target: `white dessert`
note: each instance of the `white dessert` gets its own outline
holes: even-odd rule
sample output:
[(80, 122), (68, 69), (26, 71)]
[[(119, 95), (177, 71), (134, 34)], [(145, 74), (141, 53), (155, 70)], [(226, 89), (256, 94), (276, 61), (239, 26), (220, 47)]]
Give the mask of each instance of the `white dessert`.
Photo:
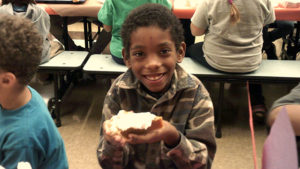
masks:
[[(142, 112), (138, 113), (130, 112), (124, 110), (120, 110), (119, 113), (111, 118), (111, 131), (116, 133), (120, 133), (126, 136), (128, 133), (132, 132), (137, 134), (141, 133), (145, 133), (148, 129), (152, 128), (158, 128), (162, 126), (162, 118), (150, 113), (151, 112)], [(153, 122), (155, 122), (155, 126), (153, 127)]]
[(29, 162), (19, 162), (17, 166), (17, 169), (32, 169), (32, 168)]

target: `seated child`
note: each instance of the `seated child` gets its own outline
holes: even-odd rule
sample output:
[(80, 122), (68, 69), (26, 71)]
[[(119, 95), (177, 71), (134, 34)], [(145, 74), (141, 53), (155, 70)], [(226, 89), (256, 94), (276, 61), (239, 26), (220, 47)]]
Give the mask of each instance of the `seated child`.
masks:
[(140, 0), (136, 1), (120, 0), (106, 0), (103, 5), (98, 14), (98, 20), (103, 23), (103, 27), (106, 32), (111, 32), (112, 34), (110, 45), (110, 52), (115, 62), (121, 64), (125, 65), (124, 64), (122, 57), (122, 47), (123, 49), (120, 33), (121, 27), (126, 17), (131, 10), (143, 4), (150, 3), (158, 3), (167, 6), (170, 10), (172, 6), (169, 1), (170, 0)]
[[(187, 55), (210, 69), (217, 71), (232, 73), (245, 73), (252, 72), (258, 69), (262, 61), (262, 56), (263, 36), (262, 32), (264, 25), (271, 23), (275, 20), (275, 14), (270, 0), (261, 1), (261, 0), (242, 1), (228, 0), (221, 1), (201, 0), (191, 20), (191, 31), (194, 36), (199, 36), (205, 34), (204, 41), (194, 44), (187, 49)], [(260, 85), (251, 83), (249, 87), (251, 98), (252, 109), (255, 121), (264, 125), (265, 119), (265, 114), (266, 110), (262, 90)]]
[(28, 84), (36, 72), (41, 60), (42, 48), (42, 38), (31, 21), (25, 18), (12, 15), (0, 14), (0, 93), (0, 165), (8, 169), (16, 169), (18, 162), (29, 162), (33, 169), (67, 169), (68, 165), (64, 143), (59, 133), (41, 96), (32, 88)]
[(35, 0), (2, 0), (2, 6), (0, 6), (0, 13), (5, 13), (13, 15), (22, 16), (29, 19), (34, 23), (37, 28), (43, 39), (43, 49), (41, 57), (41, 63), (43, 63), (49, 61), (51, 47), (50, 42), (48, 38), (50, 29), (50, 18), (47, 12), (43, 9), (36, 5), (36, 4)]
[(274, 102), (270, 110), (267, 121), (268, 126), (272, 126), (280, 110), (284, 107), (285, 107), (290, 118), (296, 137), (297, 141), (298, 153), (298, 163), (300, 166), (300, 83), (290, 91), (290, 93), (280, 98)]
[[(125, 20), (121, 30), (121, 35), (124, 47), (122, 51), (123, 57), (128, 70), (116, 79), (107, 94), (104, 103), (101, 125), (100, 142), (97, 152), (99, 162), (102, 168), (126, 168), (130, 169), (139, 168), (181, 168), (211, 168), (212, 163), (216, 150), (216, 145), (214, 133), (214, 116), (213, 105), (209, 94), (201, 81), (194, 76), (189, 74), (178, 65), (184, 58), (186, 46), (184, 42), (183, 30), (179, 20), (176, 17), (168, 8), (158, 4), (145, 4), (133, 10)], [(115, 134), (110, 127), (109, 119), (122, 110), (137, 112), (149, 112), (163, 118), (163, 123), (162, 127), (144, 135), (129, 134), (127, 139), (119, 134)]]

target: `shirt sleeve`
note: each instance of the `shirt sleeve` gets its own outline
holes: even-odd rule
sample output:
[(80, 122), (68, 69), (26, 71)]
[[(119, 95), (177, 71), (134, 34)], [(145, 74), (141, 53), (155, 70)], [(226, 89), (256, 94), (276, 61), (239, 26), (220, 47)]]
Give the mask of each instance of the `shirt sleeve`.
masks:
[(213, 105), (208, 93), (205, 88), (200, 86), (198, 89), (197, 94), (195, 98), (194, 105), (188, 123), (187, 127), (185, 130), (185, 134), (181, 133), (181, 138), (180, 142), (177, 146), (172, 149), (168, 149), (165, 145), (163, 149), (169, 158), (171, 158), (178, 168), (184, 169), (185, 168), (197, 168), (204, 169), (211, 168), (212, 163), (216, 150), (216, 146), (214, 130), (214, 116)]
[[(100, 142), (97, 151), (97, 156), (99, 163), (103, 169), (122, 168), (128, 164), (129, 153), (130, 153), (128, 144), (127, 146), (126, 144), (124, 148), (118, 148), (112, 145), (107, 141), (105, 139), (103, 133), (102, 127), (101, 127), (100, 132)], [(117, 89), (113, 87), (108, 91), (104, 101), (102, 116), (101, 121), (101, 126), (102, 126), (105, 120), (108, 120), (120, 110), (120, 107), (117, 99), (114, 97), (117, 96)], [(116, 86), (115, 85), (118, 80), (117, 78), (112, 85), (112, 86)]]
[(169, 9), (171, 10), (172, 9), (172, 5), (170, 1), (168, 0), (158, 0), (158, 2), (156, 3), (158, 3), (165, 6)]
[(50, 18), (47, 12), (42, 8), (38, 6), (36, 7), (39, 8), (40, 8), (41, 12), (41, 20), (40, 18), (38, 23), (35, 23), (38, 25), (36, 25), (39, 31), (43, 37), (43, 39), (46, 39), (48, 37), (50, 30)]
[(127, 144), (124, 148), (118, 148), (112, 145), (107, 141), (104, 138), (102, 134), (100, 137), (100, 143), (97, 150), (97, 154), (98, 160), (102, 168), (104, 169), (123, 168), (128, 162), (127, 156), (128, 158), (128, 156), (126, 152), (129, 152), (129, 148)]
[(271, 110), (277, 107), (289, 104), (300, 104), (300, 82), (296, 87), (291, 90), (290, 93), (280, 98), (274, 102), (270, 110)]
[(270, 13), (267, 13), (264, 23), (264, 25), (266, 25), (274, 22), (275, 20), (275, 13), (271, 0), (268, 0), (267, 3), (267, 7), (269, 11), (268, 12)]
[(13, 169), (17, 168), (18, 162), (29, 162), (32, 168), (33, 169), (38, 169), (39, 159), (38, 161), (40, 153), (35, 149), (27, 147), (21, 147), (23, 148), (9, 149), (5, 150), (3, 155), (4, 159), (1, 161), (0, 165), (8, 169)]
[(200, 0), (195, 12), (192, 17), (191, 19), (191, 23), (192, 23), (197, 27), (202, 29), (206, 29), (205, 30), (209, 27), (209, 22), (207, 6), (207, 2), (204, 0)]
[(103, 5), (99, 11), (97, 17), (98, 15), (98, 20), (104, 24), (107, 25), (112, 26), (112, 24), (113, 18), (112, 20), (113, 15), (112, 4), (111, 0), (106, 0)]

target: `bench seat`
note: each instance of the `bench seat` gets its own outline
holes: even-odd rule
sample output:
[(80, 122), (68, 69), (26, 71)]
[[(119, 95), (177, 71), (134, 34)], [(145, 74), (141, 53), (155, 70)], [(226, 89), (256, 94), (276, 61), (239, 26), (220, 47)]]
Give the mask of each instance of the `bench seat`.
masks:
[[(249, 73), (235, 73), (237, 74), (229, 73), (225, 73), (213, 71), (194, 61), (190, 58), (186, 57), (180, 65), (184, 68), (187, 72), (199, 77), (212, 80), (220, 80), (229, 81), (233, 80), (242, 81), (257, 81), (286, 82), (300, 82), (300, 61), (290, 60), (263, 60), (259, 69), (253, 72)], [(128, 67), (115, 63), (111, 56), (111, 55), (96, 54), (91, 56), (83, 68), (84, 71), (89, 73), (98, 74), (118, 75), (126, 71)]]
[[(224, 73), (215, 71), (207, 68), (199, 63), (194, 61), (190, 58), (186, 57), (180, 65), (189, 73), (194, 75), (202, 80), (218, 81), (220, 84), (219, 88), (218, 103), (217, 112), (215, 112), (216, 124), (216, 137), (220, 138), (222, 136), (221, 131), (221, 121), (222, 109), (224, 93), (224, 83), (227, 82), (237, 81), (241, 82), (264, 83), (285, 83), (300, 82), (300, 61), (290, 60), (263, 60), (259, 69), (253, 72), (249, 73)], [(128, 67), (115, 63), (111, 56), (111, 55), (96, 54), (91, 56), (83, 68), (84, 72), (95, 74), (102, 75), (106, 77), (117, 76), (126, 71)]]
[[(48, 102), (48, 108), (52, 116), (56, 119), (56, 123), (57, 127), (61, 126), (60, 113), (60, 104), (64, 95), (66, 91), (70, 86), (71, 82), (75, 79), (72, 78), (74, 74), (75, 71), (81, 71), (83, 66), (85, 63), (87, 59), (88, 52), (86, 51), (65, 51), (52, 58), (47, 62), (40, 65), (39, 66), (38, 72), (43, 72), (48, 73), (53, 75), (54, 79), (54, 98), (51, 98)], [(70, 79), (63, 77), (67, 75), (71, 77)]]

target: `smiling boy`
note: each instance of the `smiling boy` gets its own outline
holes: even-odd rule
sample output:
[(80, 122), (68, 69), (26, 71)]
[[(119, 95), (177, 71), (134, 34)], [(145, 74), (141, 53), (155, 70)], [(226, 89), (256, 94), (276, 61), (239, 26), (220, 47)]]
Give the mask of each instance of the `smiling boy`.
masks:
[[(97, 152), (99, 162), (102, 168), (181, 168), (210, 168), (215, 154), (216, 148), (214, 133), (214, 126), (213, 105), (208, 92), (200, 81), (195, 77), (187, 73), (178, 65), (184, 58), (186, 46), (184, 42), (183, 31), (181, 24), (171, 11), (161, 5), (155, 4), (147, 4), (137, 8), (130, 13), (122, 26), (121, 35), (124, 47), (122, 52), (124, 61), (128, 69), (125, 73), (119, 76), (114, 82), (106, 96), (104, 103), (101, 125), (100, 142)], [(110, 127), (111, 125), (109, 120), (112, 116), (117, 114), (120, 110), (131, 110), (135, 112), (150, 112), (158, 116), (163, 117), (163, 127), (143, 135), (130, 134), (125, 138), (111, 131)]]

